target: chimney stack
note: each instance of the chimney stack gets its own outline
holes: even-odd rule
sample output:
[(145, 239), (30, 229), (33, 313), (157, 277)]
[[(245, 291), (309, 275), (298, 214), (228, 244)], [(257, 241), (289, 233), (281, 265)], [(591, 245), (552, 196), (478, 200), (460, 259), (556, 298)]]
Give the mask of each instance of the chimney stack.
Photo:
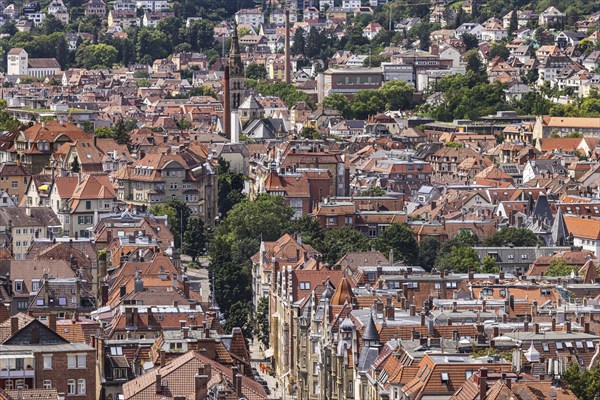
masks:
[(480, 398), (484, 398), (486, 397), (487, 389), (487, 368), (481, 368), (479, 372), (480, 372), (479, 377), (479, 388)]
[(284, 78), (286, 84), (291, 84), (291, 72), (290, 49), (290, 27), (289, 14), (289, 10), (285, 10), (285, 49), (284, 51), (285, 55)]
[(223, 81), (224, 93), (223, 100), (224, 104), (223, 109), (223, 127), (224, 133), (227, 138), (231, 139), (231, 96), (230, 77), (230, 73), (229, 66), (226, 65), (224, 68), (224, 74)]
[(200, 367), (197, 374), (194, 379), (195, 383), (194, 400), (203, 400), (207, 397), (208, 391), (207, 385), (209, 378)]
[(50, 313), (48, 317), (48, 326), (52, 331), (56, 332), (57, 326), (57, 318), (56, 314)]
[(155, 376), (155, 391), (158, 395), (159, 394), (162, 392), (162, 378), (160, 373), (157, 373)]
[(19, 329), (19, 320), (17, 316), (12, 316), (11, 319), (11, 335), (14, 335)]

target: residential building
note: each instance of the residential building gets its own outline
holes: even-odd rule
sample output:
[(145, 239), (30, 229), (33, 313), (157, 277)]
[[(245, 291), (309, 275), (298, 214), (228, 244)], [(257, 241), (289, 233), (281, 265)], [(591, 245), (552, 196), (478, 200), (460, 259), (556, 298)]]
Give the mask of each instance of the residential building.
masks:
[(80, 139), (93, 139), (93, 134), (86, 132), (72, 123), (59, 120), (51, 120), (38, 123), (24, 130), (19, 132), (14, 142), (12, 159), (20, 162), (30, 170), (34, 174), (38, 173), (47, 166), (50, 160), (52, 153), (58, 150), (64, 143), (74, 141)]
[[(5, 389), (11, 390), (20, 388), (55, 389), (67, 398), (76, 398), (88, 400), (97, 399), (96, 386), (96, 350), (85, 343), (71, 343), (60, 336), (51, 328), (34, 319), (22, 326), (19, 316), (14, 316), (7, 322), (10, 328), (9, 335), (4, 336), (0, 350), (2, 370), (0, 374), (0, 385)], [(52, 328), (56, 329), (55, 321)]]
[(85, 11), (85, 15), (97, 15), (103, 17), (106, 15), (106, 5), (104, 1), (102, 0), (89, 0), (89, 1), (86, 5)]
[(235, 13), (235, 21), (237, 25), (246, 24), (250, 25), (255, 28), (257, 28), (264, 23), (264, 13), (259, 9), (242, 9)]
[[(74, 182), (69, 177), (57, 180), (52, 191), (50, 198), (51, 207), (59, 218), (64, 234), (85, 238), (90, 237), (92, 231), (102, 216), (111, 213), (116, 205), (117, 196), (112, 184), (106, 175), (84, 175), (78, 174)], [(63, 196), (58, 188), (64, 184), (67, 195)], [(72, 187), (75, 182), (71, 194), (68, 188)]]
[(115, 173), (117, 185), (117, 199), (129, 205), (146, 209), (154, 205), (174, 199), (178, 199), (187, 203), (193, 215), (200, 217), (207, 224), (213, 225), (217, 216), (217, 188), (216, 175), (212, 165), (208, 164), (206, 159), (188, 150), (178, 151), (173, 151), (157, 148), (154, 153), (150, 153), (130, 165), (124, 166)]
[(28, 207), (0, 207), (0, 231), (6, 235), (9, 239), (7, 246), (11, 248), (13, 255), (16, 260), (24, 260), (29, 248), (37, 238), (48, 238), (58, 236), (61, 228), (61, 225), (53, 210), (46, 207)]
[(551, 6), (539, 14), (539, 24), (544, 26), (551, 27), (561, 27), (564, 23), (567, 15), (563, 13), (553, 6)]
[(19, 162), (15, 163), (0, 163), (0, 191), (8, 194), (17, 205), (23, 197), (27, 189), (28, 184), (31, 179), (31, 174), (26, 167)]

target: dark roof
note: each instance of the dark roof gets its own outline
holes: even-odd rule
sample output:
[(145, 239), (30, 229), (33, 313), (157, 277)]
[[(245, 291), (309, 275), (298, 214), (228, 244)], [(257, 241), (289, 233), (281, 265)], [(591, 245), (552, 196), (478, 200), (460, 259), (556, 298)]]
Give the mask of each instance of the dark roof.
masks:
[(30, 215), (27, 215), (27, 208), (13, 207), (0, 207), (0, 225), (9, 226), (9, 220), (13, 227), (44, 226), (56, 226), (60, 225), (60, 222), (51, 208), (45, 207), (28, 207)]
[(363, 342), (366, 341), (371, 341), (378, 342), (380, 339), (379, 334), (378, 332), (372, 315), (369, 315), (369, 320), (367, 324), (364, 333), (363, 331), (362, 338)]

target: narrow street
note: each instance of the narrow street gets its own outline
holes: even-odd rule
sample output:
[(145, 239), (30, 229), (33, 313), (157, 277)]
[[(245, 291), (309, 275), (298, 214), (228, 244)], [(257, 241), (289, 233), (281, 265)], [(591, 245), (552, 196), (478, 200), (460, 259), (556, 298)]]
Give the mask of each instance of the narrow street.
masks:
[(283, 394), (280, 387), (279, 387), (277, 379), (270, 375), (261, 372), (260, 367), (261, 362), (266, 363), (264, 356), (264, 352), (260, 348), (259, 344), (257, 340), (251, 342), (249, 348), (251, 360), (252, 367), (256, 368), (261, 378), (265, 380), (271, 392), (268, 398), (275, 399), (283, 399)]

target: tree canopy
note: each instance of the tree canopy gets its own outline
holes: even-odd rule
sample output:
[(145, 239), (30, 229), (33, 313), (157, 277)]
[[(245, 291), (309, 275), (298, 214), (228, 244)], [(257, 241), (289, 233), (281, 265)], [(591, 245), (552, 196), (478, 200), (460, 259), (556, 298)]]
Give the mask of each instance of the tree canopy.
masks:
[(345, 227), (336, 228), (326, 231), (321, 248), (325, 261), (330, 265), (334, 265), (345, 253), (352, 251), (365, 251), (369, 249), (369, 241), (366, 236), (350, 227), (344, 226)]
[(497, 231), (483, 242), (485, 246), (503, 247), (511, 245), (515, 247), (530, 247), (535, 246), (541, 243), (539, 238), (531, 230), (524, 228), (509, 227)]
[(400, 259), (407, 265), (415, 265), (418, 261), (418, 248), (417, 243), (410, 228), (406, 225), (397, 223), (392, 223), (385, 231), (372, 241), (375, 248), (384, 254), (388, 254), (391, 249), (394, 253), (394, 258)]

